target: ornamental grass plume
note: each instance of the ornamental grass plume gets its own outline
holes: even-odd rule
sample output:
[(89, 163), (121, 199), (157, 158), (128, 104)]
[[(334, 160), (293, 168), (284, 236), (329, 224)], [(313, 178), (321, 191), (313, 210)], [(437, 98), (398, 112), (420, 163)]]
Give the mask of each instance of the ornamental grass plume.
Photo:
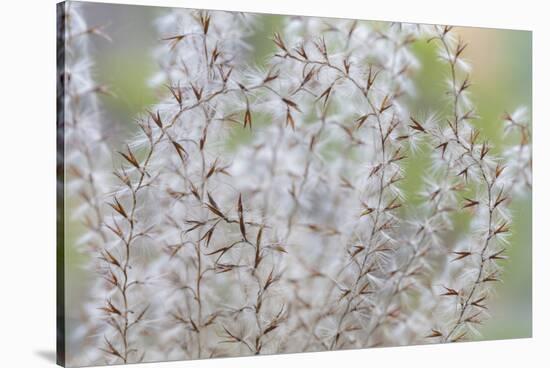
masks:
[[(264, 193), (276, 190), (277, 206), (271, 218), (279, 219), (283, 233), (281, 241), (287, 251), (283, 280), (288, 283), (290, 316), (287, 328), (293, 333), (281, 351), (307, 351), (367, 346), (375, 309), (372, 300), (384, 292), (393, 261), (385, 255), (393, 252), (397, 244), (393, 231), (396, 223), (395, 213), (401, 206), (401, 194), (398, 184), (402, 177), (400, 162), (406, 158), (403, 122), (409, 118), (401, 99), (411, 88), (407, 77), (408, 69), (414, 67), (415, 59), (407, 49), (418, 29), (397, 24), (384, 30), (371, 29), (368, 23), (353, 21), (327, 21), (309, 18), (296, 18), (289, 21), (284, 35), (276, 34), (273, 39), (278, 48), (267, 74), (278, 76), (270, 82), (271, 87), (258, 106), (268, 108), (274, 121), (253, 149), (268, 152), (255, 154), (243, 171), (248, 173), (247, 184), (262, 176), (257, 169), (267, 165), (276, 177), (268, 180), (275, 188), (263, 187), (257, 191)], [(263, 164), (257, 161), (265, 157), (272, 160)]]
[[(238, 268), (244, 267), (245, 248), (252, 245), (253, 238), (261, 240), (262, 224), (245, 220), (243, 198), (223, 178), (229, 175), (225, 154), (220, 147), (227, 124), (235, 124), (235, 115), (243, 110), (234, 101), (247, 105), (247, 95), (239, 82), (239, 63), (245, 50), (242, 40), (248, 23), (243, 15), (223, 12), (194, 12), (177, 10), (158, 21), (163, 44), (157, 51), (162, 70), (159, 79), (166, 83), (167, 97), (139, 119), (140, 134), (120, 152), (124, 162), (116, 174), (121, 183), (110, 204), (114, 211), (114, 219), (105, 222), (115, 235), (119, 255), (107, 259), (118, 272), (119, 302), (116, 311), (109, 310), (117, 319), (115, 326), (118, 334), (107, 340), (106, 350), (115, 360), (125, 362), (142, 361), (147, 353), (148, 359), (184, 359), (210, 357), (218, 354), (221, 333), (232, 334), (222, 321), (236, 319), (234, 309), (241, 308), (247, 295), (229, 291), (240, 284), (235, 275)], [(233, 309), (228, 305), (233, 294), (237, 300)], [(234, 253), (239, 255), (233, 263), (228, 260)], [(142, 332), (147, 326), (151, 326), (147, 333)]]
[(64, 48), (64, 67), (60, 75), (64, 88), (62, 97), (64, 122), (63, 127), (65, 150), (64, 161), (67, 178), (67, 189), (70, 195), (80, 198), (79, 206), (74, 212), (74, 217), (84, 219), (85, 231), (78, 243), (91, 248), (94, 252), (98, 250), (105, 239), (105, 235), (101, 225), (104, 203), (103, 195), (108, 189), (110, 174), (104, 170), (108, 167), (109, 150), (103, 142), (102, 115), (99, 105), (97, 94), (109, 92), (106, 86), (96, 83), (92, 76), (92, 61), (89, 56), (88, 45), (90, 36), (97, 35), (106, 37), (99, 27), (88, 27), (79, 13), (78, 4), (68, 3), (60, 14), (64, 21), (65, 28), (58, 33)]
[[(99, 254), (96, 274), (110, 287), (93, 289), (100, 326), (93, 332), (97, 338), (89, 344), (91, 362), (120, 363), (329, 350), (466, 340), (489, 315), (488, 306), (494, 283), (499, 281), (513, 220), (508, 207), (514, 192), (528, 192), (532, 186), (530, 125), (525, 108), (503, 116), (504, 148), (501, 153), (476, 127), (477, 114), (470, 93), (470, 67), (463, 58), (467, 46), (450, 27), (287, 16), (272, 37), (274, 52), (263, 62), (252, 64), (250, 38), (261, 25), (256, 16), (231, 12), (176, 9), (156, 20), (160, 43), (153, 53), (159, 67), (150, 87), (163, 91), (159, 102), (146, 110), (137, 118), (138, 133), (116, 150), (114, 177), (103, 182), (85, 174), (85, 185), (102, 185), (86, 202), (85, 214), (96, 213), (83, 243), (95, 245), (90, 252)], [(443, 103), (432, 113), (421, 117), (411, 106), (417, 92), (415, 73), (422, 67), (413, 50), (418, 43), (435, 44), (448, 73), (446, 77), (448, 104)], [(419, 151), (430, 151), (417, 202), (411, 200), (403, 184)], [(455, 235), (456, 216), (467, 218), (468, 232)], [(100, 151), (103, 146), (94, 141), (75, 143), (77, 157), (89, 145)]]
[[(69, 208), (70, 218), (57, 220), (82, 228), (76, 241), (77, 251), (88, 259), (84, 266), (87, 273), (97, 276), (94, 282), (93, 290), (78, 311), (81, 319), (72, 336), (76, 343), (86, 345), (95, 344), (97, 339), (95, 335), (102, 322), (95, 305), (95, 299), (99, 294), (102, 299), (108, 288), (100, 276), (105, 272), (98, 258), (102, 253), (108, 236), (103, 225), (106, 207), (105, 199), (112, 182), (110, 170), (110, 150), (104, 140), (104, 115), (98, 98), (98, 94), (111, 95), (108, 87), (94, 80), (93, 61), (90, 56), (90, 38), (98, 37), (110, 40), (100, 26), (88, 26), (82, 15), (81, 4), (70, 2), (58, 5), (58, 78), (58, 178), (60, 187), (64, 192), (58, 194), (58, 198), (64, 198), (59, 205), (61, 215), (65, 217), (65, 207)], [(64, 292), (64, 286), (57, 291)], [(90, 351), (90, 356), (97, 355)], [(86, 358), (82, 363), (89, 363)]]
[[(501, 280), (501, 261), (506, 259), (506, 248), (512, 220), (508, 206), (512, 191), (530, 189), (530, 170), (531, 160), (529, 144), (530, 132), (520, 110), (512, 116), (505, 114), (506, 130), (519, 130), (522, 143), (507, 150), (502, 158), (491, 152), (493, 148), (490, 142), (481, 138), (479, 130), (471, 124), (478, 118), (474, 106), (468, 95), (470, 86), (469, 65), (462, 59), (467, 44), (452, 34), (452, 26), (434, 28), (434, 35), (429, 41), (438, 42), (441, 59), (448, 65), (450, 78), (448, 82), (451, 112), (443, 125), (426, 131), (434, 147), (441, 152), (440, 161), (447, 187), (451, 186), (462, 197), (458, 210), (469, 213), (471, 219), (469, 232), (450, 250), (448, 263), (443, 269), (439, 285), (440, 295), (444, 300), (436, 308), (434, 313), (443, 317), (437, 320), (429, 336), (443, 342), (453, 342), (465, 339), (470, 332), (477, 332), (476, 328), (488, 315), (487, 300), (492, 290), (492, 284)], [(510, 154), (514, 151), (518, 153), (515, 158)]]

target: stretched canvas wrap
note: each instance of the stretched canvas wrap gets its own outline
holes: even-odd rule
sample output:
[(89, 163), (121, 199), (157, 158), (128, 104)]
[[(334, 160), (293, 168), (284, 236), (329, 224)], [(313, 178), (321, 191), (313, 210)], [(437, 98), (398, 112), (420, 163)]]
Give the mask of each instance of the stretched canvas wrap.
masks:
[(531, 32), (358, 20), (73, 2), (58, 4), (58, 364), (82, 366), (351, 349), (523, 337), (531, 337)]

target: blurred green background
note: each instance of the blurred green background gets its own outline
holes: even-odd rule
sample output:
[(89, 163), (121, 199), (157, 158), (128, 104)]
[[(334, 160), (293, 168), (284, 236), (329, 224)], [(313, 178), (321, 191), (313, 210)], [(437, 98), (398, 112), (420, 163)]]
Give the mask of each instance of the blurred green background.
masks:
[[(106, 25), (105, 30), (114, 41), (108, 42), (102, 39), (93, 40), (92, 57), (95, 64), (96, 78), (99, 82), (109, 85), (117, 98), (101, 97), (105, 113), (105, 126), (115, 147), (133, 132), (135, 116), (161, 97), (148, 84), (156, 69), (151, 50), (160, 42), (154, 27), (154, 18), (170, 10), (165, 8), (96, 4), (84, 7), (84, 15), (89, 25)], [(497, 153), (508, 143), (501, 139), (503, 126), (500, 118), (505, 111), (511, 112), (520, 105), (531, 107), (532, 87), (531, 32), (460, 27), (455, 30), (469, 44), (464, 57), (471, 62), (472, 99), (476, 105), (481, 119), (475, 123), (485, 137), (490, 139)], [(482, 339), (494, 339), (530, 337), (532, 332), (531, 246), (532, 206), (530, 192), (515, 199), (512, 205), (514, 220), (508, 255), (510, 259), (505, 263), (504, 282), (497, 285), (490, 306), (492, 317), (480, 329)], [(413, 50), (420, 62), (421, 67), (415, 78), (417, 94), (411, 103), (411, 111), (415, 114), (426, 115), (441, 106), (445, 98), (445, 81), (448, 71), (447, 67), (437, 59), (435, 45), (420, 41), (413, 45)], [(68, 339), (78, 320), (81, 302), (85, 295), (89, 279), (82, 267), (86, 257), (75, 250), (74, 242), (82, 227), (75, 221), (69, 223), (66, 245), (67, 275)], [(261, 15), (258, 20), (258, 30), (249, 40), (254, 49), (254, 62), (262, 63), (274, 49), (270, 38), (282, 21), (282, 17)], [(407, 165), (406, 193), (412, 202), (422, 183), (423, 157), (429, 154), (428, 149), (419, 151)], [(457, 231), (464, 230), (457, 226)]]

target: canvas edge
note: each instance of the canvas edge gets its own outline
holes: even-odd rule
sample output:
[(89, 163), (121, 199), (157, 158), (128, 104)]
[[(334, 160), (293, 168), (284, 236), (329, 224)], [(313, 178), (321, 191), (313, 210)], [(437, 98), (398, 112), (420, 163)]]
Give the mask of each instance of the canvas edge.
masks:
[(66, 3), (65, 1), (56, 4), (56, 118), (56, 361), (57, 365), (64, 366), (66, 362), (65, 345), (66, 340), (65, 329), (65, 269), (64, 212), (65, 199), (64, 196), (64, 156), (65, 152), (64, 143), (64, 124), (65, 116), (64, 109), (65, 87), (64, 68), (65, 70), (65, 25)]

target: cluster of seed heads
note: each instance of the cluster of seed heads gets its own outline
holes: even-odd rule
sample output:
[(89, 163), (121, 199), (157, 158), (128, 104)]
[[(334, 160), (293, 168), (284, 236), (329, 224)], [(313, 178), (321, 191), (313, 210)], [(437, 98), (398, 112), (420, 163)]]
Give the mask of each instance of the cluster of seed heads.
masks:
[[(88, 58), (70, 41), (68, 51), (66, 106), (67, 168), (82, 200), (81, 216), (88, 226), (82, 242), (90, 247), (97, 281), (89, 299), (99, 302), (89, 309), (85, 361), (111, 364), (171, 359), (186, 359), (463, 341), (488, 317), (487, 303), (493, 283), (498, 281), (512, 222), (508, 208), (512, 192), (525, 192), (531, 188), (531, 132), (525, 109), (504, 115), (504, 130), (521, 141), (498, 156), (476, 127), (477, 114), (469, 96), (470, 85), (469, 68), (463, 57), (467, 45), (448, 27), (300, 17), (286, 17), (279, 33), (273, 35), (274, 52), (263, 66), (249, 66), (251, 48), (245, 41), (259, 26), (249, 14), (177, 9), (157, 20), (161, 42), (154, 53), (160, 67), (154, 82), (165, 87), (165, 97), (138, 117), (139, 134), (118, 150), (114, 177), (103, 179), (109, 159), (101, 143), (95, 93), (107, 90), (92, 83), (86, 68), (77, 68)], [(414, 73), (421, 67), (410, 47), (419, 41), (435, 44), (448, 71), (448, 99), (437, 112), (425, 119), (414, 115), (407, 104), (415, 94)], [(404, 163), (415, 158), (417, 150), (432, 151), (417, 205), (406, 199), (401, 184), (407, 176)], [(86, 35), (102, 33), (96, 28), (74, 29), (76, 15), (70, 12), (68, 40), (78, 41)], [(467, 214), (471, 228), (458, 239), (452, 238), (454, 214)], [(234, 148), (227, 142), (244, 132), (247, 138)]]

